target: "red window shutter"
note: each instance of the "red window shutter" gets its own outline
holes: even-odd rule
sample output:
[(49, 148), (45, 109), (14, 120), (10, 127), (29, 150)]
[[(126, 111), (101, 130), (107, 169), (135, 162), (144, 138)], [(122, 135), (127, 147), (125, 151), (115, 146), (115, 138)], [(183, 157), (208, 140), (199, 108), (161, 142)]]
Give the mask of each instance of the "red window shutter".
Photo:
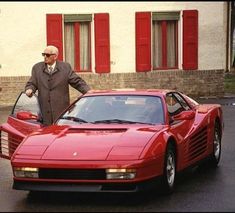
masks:
[(57, 47), (59, 51), (59, 55), (58, 58), (59, 60), (63, 60), (63, 41), (62, 24), (62, 15), (60, 14), (48, 14), (46, 15), (47, 33), (47, 45), (53, 45)]
[(137, 12), (136, 15), (136, 71), (139, 72), (150, 71), (151, 69), (151, 13), (149, 12)]
[(99, 13), (101, 14), (95, 14), (94, 17), (95, 24), (94, 22), (95, 34), (95, 67), (96, 73), (109, 73), (110, 71), (110, 40), (109, 21), (109, 14), (107, 13)]
[(183, 69), (188, 70), (193, 70), (198, 69), (198, 11), (196, 10), (187, 10), (183, 11)]

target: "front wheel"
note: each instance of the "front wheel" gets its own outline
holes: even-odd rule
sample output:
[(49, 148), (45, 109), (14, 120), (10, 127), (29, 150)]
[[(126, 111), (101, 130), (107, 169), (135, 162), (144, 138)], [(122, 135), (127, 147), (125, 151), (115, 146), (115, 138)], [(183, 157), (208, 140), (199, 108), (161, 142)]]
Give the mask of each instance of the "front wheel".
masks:
[(175, 149), (174, 147), (170, 142), (167, 146), (165, 158), (164, 167), (164, 171), (162, 179), (161, 187), (164, 194), (169, 194), (173, 192), (174, 187), (175, 183), (176, 171), (176, 158)]

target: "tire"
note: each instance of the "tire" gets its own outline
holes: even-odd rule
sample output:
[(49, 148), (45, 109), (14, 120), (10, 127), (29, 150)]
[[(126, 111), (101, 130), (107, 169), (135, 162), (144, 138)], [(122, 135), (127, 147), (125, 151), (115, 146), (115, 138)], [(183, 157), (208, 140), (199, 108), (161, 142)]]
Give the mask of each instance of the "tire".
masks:
[(29, 191), (28, 196), (28, 198), (38, 198), (36, 199), (40, 198), (45, 197), (45, 193), (44, 193), (41, 191), (35, 191), (31, 190), (33, 191)]
[(216, 121), (214, 129), (213, 146), (213, 151), (212, 155), (210, 159), (210, 166), (215, 167), (217, 167), (219, 163), (221, 155), (221, 136), (219, 124)]
[(176, 174), (176, 158), (175, 149), (174, 147), (170, 142), (167, 146), (164, 163), (164, 171), (161, 184), (161, 190), (163, 194), (170, 194), (173, 192), (175, 184)]

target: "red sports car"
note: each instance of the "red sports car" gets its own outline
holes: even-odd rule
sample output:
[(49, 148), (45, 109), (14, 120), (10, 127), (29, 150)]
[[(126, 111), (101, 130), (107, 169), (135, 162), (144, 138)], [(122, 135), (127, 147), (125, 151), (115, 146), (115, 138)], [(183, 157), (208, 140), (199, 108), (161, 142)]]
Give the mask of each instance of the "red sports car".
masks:
[(39, 107), (36, 95), (29, 99), (24, 92), (20, 94), (6, 123), (0, 126), (1, 139), (0, 144), (0, 154), (2, 158), (10, 159), (13, 172), (13, 189), (33, 191), (67, 191), (90, 192), (134, 192), (151, 189), (160, 189), (167, 193), (173, 192), (177, 173), (197, 164), (203, 160), (207, 159), (212, 167), (216, 167), (219, 162), (221, 154), (221, 141), (223, 130), (223, 116), (221, 106), (217, 104), (200, 104), (182, 93), (171, 90), (149, 90), (122, 90), (96, 91), (90, 92), (80, 97), (69, 106), (51, 126), (43, 126)]

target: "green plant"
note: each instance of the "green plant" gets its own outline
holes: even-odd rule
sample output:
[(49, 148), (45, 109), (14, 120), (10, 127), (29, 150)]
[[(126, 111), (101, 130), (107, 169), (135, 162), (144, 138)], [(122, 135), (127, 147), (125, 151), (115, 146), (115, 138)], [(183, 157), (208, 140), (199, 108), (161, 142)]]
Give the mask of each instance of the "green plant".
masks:
[(235, 95), (235, 74), (226, 74), (224, 78), (224, 91), (227, 93), (234, 93)]

